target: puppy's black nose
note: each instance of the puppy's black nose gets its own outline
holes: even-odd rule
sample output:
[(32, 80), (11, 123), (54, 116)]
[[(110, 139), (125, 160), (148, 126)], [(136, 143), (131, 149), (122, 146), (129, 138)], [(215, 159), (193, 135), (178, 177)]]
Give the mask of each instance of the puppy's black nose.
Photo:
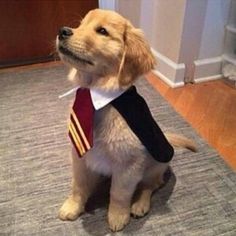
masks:
[(59, 40), (67, 39), (68, 38), (72, 35), (73, 35), (73, 32), (71, 28), (67, 27), (62, 27), (61, 29), (60, 27), (59, 34)]

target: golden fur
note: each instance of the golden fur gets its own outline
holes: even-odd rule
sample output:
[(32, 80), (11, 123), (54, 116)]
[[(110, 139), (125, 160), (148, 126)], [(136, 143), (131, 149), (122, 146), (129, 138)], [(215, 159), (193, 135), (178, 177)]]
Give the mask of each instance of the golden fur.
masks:
[[(130, 129), (127, 124), (117, 111), (112, 106), (109, 105), (95, 112), (94, 142), (94, 146), (83, 158), (79, 159), (74, 149), (72, 149), (73, 171), (72, 190), (71, 194), (64, 203), (59, 212), (60, 219), (65, 220), (74, 220), (83, 212), (86, 203), (101, 175), (111, 176), (112, 180), (110, 192), (110, 200), (108, 212), (108, 221), (110, 229), (114, 231), (122, 230), (129, 221), (131, 214), (138, 217), (144, 216), (150, 210), (150, 200), (152, 192), (163, 183), (163, 175), (168, 167), (168, 163), (159, 163), (153, 159)], [(141, 30), (134, 28), (130, 22), (115, 12), (96, 9), (97, 10), (90, 11), (82, 21), (80, 27), (73, 29), (73, 34), (65, 40), (57, 40), (57, 46), (60, 57), (67, 64), (73, 68), (70, 74), (70, 78), (77, 84), (83, 87), (92, 88), (98, 88), (105, 91), (121, 88), (129, 88), (139, 76), (148, 72), (154, 67), (155, 61), (150, 49), (142, 34)], [(194, 145), (188, 139), (169, 135), (169, 139), (172, 144), (194, 149)], [(65, 47), (73, 53), (73, 56), (64, 54), (60, 49), (61, 46)], [(106, 35), (97, 32), (101, 27), (105, 28), (108, 34)], [(133, 193), (138, 188), (139, 195), (133, 200)], [(88, 60), (90, 63), (83, 62)]]

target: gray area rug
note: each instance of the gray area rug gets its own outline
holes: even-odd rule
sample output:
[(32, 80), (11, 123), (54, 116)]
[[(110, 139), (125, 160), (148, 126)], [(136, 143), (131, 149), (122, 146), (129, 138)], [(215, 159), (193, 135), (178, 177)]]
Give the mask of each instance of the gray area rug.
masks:
[[(87, 212), (74, 222), (62, 222), (57, 217), (58, 210), (70, 190), (71, 168), (69, 156), (70, 145), (67, 135), (67, 119), (69, 110), (68, 106), (73, 99), (73, 95), (59, 100), (58, 95), (63, 93), (73, 86), (66, 80), (66, 68), (59, 66), (50, 68), (36, 69), (16, 73), (0, 72), (0, 235), (111, 235), (106, 220), (106, 215), (108, 203), (108, 193), (109, 183), (98, 190), (88, 203)], [(137, 85), (140, 92), (146, 99), (154, 116), (163, 130), (167, 130), (183, 134), (195, 140), (200, 151), (196, 154), (186, 150), (178, 149), (172, 163), (172, 172), (166, 184), (153, 195), (152, 202), (152, 209), (146, 217), (139, 219), (132, 219), (129, 225), (122, 231), (115, 235), (187, 235), (210, 235), (214, 236), (219, 235), (236, 236), (236, 174), (226, 166), (215, 150), (210, 147), (195, 132), (144, 79), (139, 81)]]

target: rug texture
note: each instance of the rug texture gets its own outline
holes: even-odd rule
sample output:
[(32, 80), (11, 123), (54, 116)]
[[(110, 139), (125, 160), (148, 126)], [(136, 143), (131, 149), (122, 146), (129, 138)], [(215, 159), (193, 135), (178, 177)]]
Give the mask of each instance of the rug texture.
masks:
[[(58, 96), (73, 87), (66, 79), (67, 70), (61, 66), (55, 66), (51, 68), (36, 69), (20, 72), (0, 72), (0, 235), (53, 235), (112, 235), (108, 228), (106, 217), (108, 202), (108, 196), (109, 182), (103, 184), (89, 201), (86, 213), (74, 222), (62, 222), (57, 217), (58, 210), (70, 190), (71, 168), (69, 155), (70, 145), (67, 135), (67, 123), (69, 111), (69, 105), (73, 100), (73, 95), (59, 100)], [(215, 150), (204, 141), (198, 135), (145, 80), (141, 79), (137, 84), (138, 90), (146, 99), (155, 118), (158, 122), (162, 129), (182, 134), (191, 138), (198, 144), (199, 153), (194, 153), (181, 149), (177, 150), (171, 166), (171, 173), (164, 187), (155, 192), (152, 199), (152, 208), (148, 215), (140, 219), (132, 219), (129, 225), (121, 232), (115, 235), (162, 235), (187, 236), (194, 235), (199, 236), (236, 235), (236, 173), (226, 166)]]

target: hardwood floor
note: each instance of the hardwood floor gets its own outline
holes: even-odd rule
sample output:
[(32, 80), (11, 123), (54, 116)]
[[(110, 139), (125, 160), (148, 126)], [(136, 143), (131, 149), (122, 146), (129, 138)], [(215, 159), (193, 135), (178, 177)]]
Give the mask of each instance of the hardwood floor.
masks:
[(204, 139), (220, 153), (223, 158), (232, 168), (236, 170), (236, 89), (234, 89), (225, 84), (222, 80), (197, 84), (190, 84), (180, 88), (172, 89), (152, 73), (147, 75), (147, 79), (162, 96), (167, 99), (177, 112), (181, 114)]

